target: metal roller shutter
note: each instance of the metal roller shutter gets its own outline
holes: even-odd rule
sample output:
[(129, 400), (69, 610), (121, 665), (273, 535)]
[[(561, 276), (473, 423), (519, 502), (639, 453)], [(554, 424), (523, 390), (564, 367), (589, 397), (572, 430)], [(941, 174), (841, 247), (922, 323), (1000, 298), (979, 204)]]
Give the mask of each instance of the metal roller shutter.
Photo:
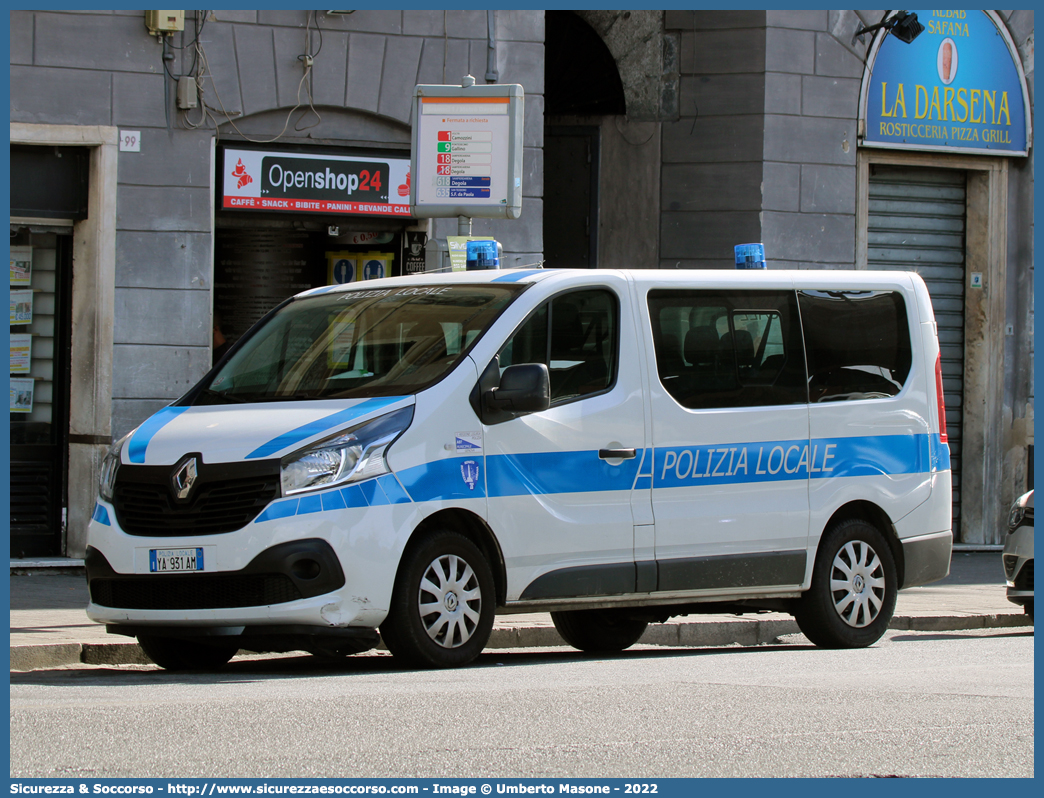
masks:
[(966, 172), (957, 170), (872, 165), (869, 180), (868, 269), (916, 271), (925, 280), (932, 300), (939, 332), (947, 425), (950, 445), (953, 481), (953, 527), (955, 538), (959, 540), (964, 357), (964, 304)]

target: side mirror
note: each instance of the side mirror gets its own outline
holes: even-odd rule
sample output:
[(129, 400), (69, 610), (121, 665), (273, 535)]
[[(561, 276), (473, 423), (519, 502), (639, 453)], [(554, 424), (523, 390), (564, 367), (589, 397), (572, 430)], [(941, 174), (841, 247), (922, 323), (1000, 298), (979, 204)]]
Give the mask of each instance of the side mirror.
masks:
[(525, 413), (540, 412), (549, 408), (550, 402), (549, 371), (545, 363), (511, 365), (502, 374), (499, 387), (486, 391), (483, 396), (483, 402), (485, 409), (513, 413)]

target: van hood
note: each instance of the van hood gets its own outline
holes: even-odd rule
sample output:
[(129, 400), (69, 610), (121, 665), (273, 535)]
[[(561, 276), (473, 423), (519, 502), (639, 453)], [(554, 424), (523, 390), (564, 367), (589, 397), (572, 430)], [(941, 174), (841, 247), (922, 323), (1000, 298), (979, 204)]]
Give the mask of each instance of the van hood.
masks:
[(199, 453), (204, 463), (237, 462), (278, 458), (348, 427), (415, 403), (413, 395), (363, 399), (196, 406), (170, 406), (158, 412), (130, 434), (121, 454), (121, 462), (127, 464), (172, 465), (187, 453)]

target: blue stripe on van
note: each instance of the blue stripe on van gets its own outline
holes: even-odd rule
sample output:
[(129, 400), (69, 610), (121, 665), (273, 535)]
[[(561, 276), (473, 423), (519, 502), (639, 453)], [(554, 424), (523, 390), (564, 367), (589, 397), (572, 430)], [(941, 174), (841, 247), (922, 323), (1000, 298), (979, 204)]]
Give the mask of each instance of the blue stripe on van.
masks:
[(405, 397), (395, 396), (368, 399), (354, 406), (308, 423), (285, 433), (263, 444), (247, 455), (245, 459), (254, 459), (266, 457), (282, 450), (293, 446), (311, 437), (349, 422), (363, 415), (399, 401)]
[(386, 495), (379, 485), (375, 478), (359, 484), (360, 489), (368, 506), (380, 506), (390, 504)]
[(345, 503), (347, 509), (364, 508), (369, 506), (362, 490), (358, 484), (354, 484), (340, 490), (340, 493)]
[(177, 407), (166, 407), (156, 413), (142, 424), (135, 432), (127, 445), (129, 462), (135, 464), (144, 464), (147, 447), (150, 442), (161, 429), (190, 408), (186, 406), (179, 406)]
[(638, 458), (623, 461), (620, 465), (614, 466), (599, 458), (597, 450), (584, 451), (486, 456), (487, 484), (490, 497), (608, 491), (614, 490), (629, 491), (634, 484), (639, 464)]
[(931, 459), (933, 471), (943, 471), (950, 470), (951, 466), (950, 461), (950, 451), (948, 443), (942, 443), (940, 434), (936, 433), (931, 435)]
[[(256, 519), (258, 523), (307, 513), (421, 501), (472, 499), (490, 497), (560, 494), (603, 491), (712, 485), (922, 473), (948, 468), (948, 448), (926, 434), (914, 434), (739, 443), (735, 445), (657, 448), (653, 458), (645, 458), (645, 469), (653, 459), (654, 475), (639, 475), (640, 457), (612, 466), (599, 458), (597, 450), (513, 455), (492, 455), (485, 457), (486, 474), (482, 474), (483, 457), (459, 457), (433, 462), (372, 480), (331, 491), (274, 502)], [(941, 465), (933, 469), (934, 449)]]
[(517, 282), (530, 276), (544, 273), (543, 270), (519, 270), (519, 271), (497, 277), (490, 281), (493, 282)]
[[(710, 485), (920, 473), (930, 471), (929, 435), (895, 435), (784, 441), (753, 442), (707, 447), (668, 447), (655, 450), (653, 478), (639, 478), (639, 457), (614, 467), (599, 458), (597, 450), (486, 456), (485, 484), (490, 498), (521, 495), (541, 495), (638, 489), (679, 487), (700, 484)], [(479, 497), (483, 479), (471, 494), (466, 488), (460, 469), (463, 458), (455, 458), (408, 469), (398, 474), (414, 502)], [(647, 458), (644, 471), (650, 468)]]
[[(481, 454), (474, 457), (456, 457), (432, 462), (396, 472), (402, 485), (412, 501), (452, 500), (482, 498), (486, 496), (486, 475), (482, 473), (483, 458)], [(464, 478), (471, 473), (468, 468), (477, 466), (477, 478), (470, 483)]]
[(341, 491), (328, 491), (320, 494), (322, 505), (323, 512), (346, 509), (346, 503)]
[(317, 494), (308, 494), (300, 498), (296, 513), (298, 515), (302, 515), (314, 513), (318, 513), (323, 511), (323, 503), (321, 495)]
[(111, 526), (111, 522), (106, 508), (96, 502), (95, 509), (91, 519), (103, 525)]
[(385, 476), (342, 488), (307, 494), (299, 497), (292, 497), (272, 503), (254, 520), (258, 523), (308, 514), (402, 503), (408, 503), (410, 499), (393, 475)]
[(390, 503), (395, 504), (404, 503), (408, 503), (412, 500), (400, 484), (394, 475), (390, 474), (379, 478), (377, 481), (381, 486)]
[(295, 497), (286, 500), (273, 502), (256, 518), (255, 523), (260, 523), (264, 521), (276, 520), (294, 516), (297, 514), (299, 499)]
[(931, 471), (928, 434), (813, 439), (810, 443), (804, 439), (688, 447), (665, 447), (657, 450), (654, 473), (654, 488), (669, 488), (702, 484), (712, 485), (846, 477), (923, 473)]

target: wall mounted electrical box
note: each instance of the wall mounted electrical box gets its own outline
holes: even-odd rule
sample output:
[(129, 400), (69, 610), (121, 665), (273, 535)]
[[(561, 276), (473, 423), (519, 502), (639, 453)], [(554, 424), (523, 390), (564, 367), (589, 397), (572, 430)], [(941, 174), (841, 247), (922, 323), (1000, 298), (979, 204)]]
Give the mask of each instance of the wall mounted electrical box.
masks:
[(156, 35), (168, 34), (184, 30), (184, 10), (145, 10), (145, 24), (151, 34)]
[(177, 108), (185, 110), (197, 108), (198, 100), (197, 85), (195, 79), (191, 76), (186, 75), (178, 78), (177, 89)]

